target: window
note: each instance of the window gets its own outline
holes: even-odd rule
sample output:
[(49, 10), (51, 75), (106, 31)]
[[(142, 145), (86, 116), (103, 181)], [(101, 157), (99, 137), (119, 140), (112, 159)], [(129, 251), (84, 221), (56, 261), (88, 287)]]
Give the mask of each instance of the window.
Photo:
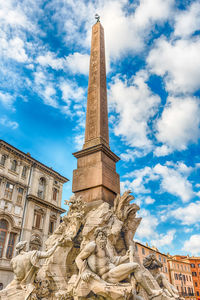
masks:
[(195, 268), (195, 264), (191, 264), (191, 268)]
[(12, 195), (14, 187), (14, 185), (8, 182), (7, 181), (5, 192), (5, 194), (4, 194), (7, 199), (10, 200), (12, 199)]
[(200, 264), (198, 264), (198, 268), (200, 268)]
[(186, 279), (184, 273), (182, 277), (185, 282)]
[(18, 188), (17, 204), (21, 205), (23, 196), (24, 189), (20, 187), (21, 188)]
[(38, 193), (38, 197), (44, 199), (45, 188), (46, 182), (45, 178), (43, 177), (41, 177), (39, 181)]
[(2, 155), (1, 158), (0, 163), (3, 167), (5, 165), (6, 157), (6, 155)]
[(52, 234), (54, 230), (54, 221), (52, 220), (50, 220), (49, 227), (49, 233), (51, 233)]
[(165, 267), (165, 271), (167, 274), (168, 270), (167, 267)]
[(196, 272), (192, 272), (192, 276), (197, 276), (197, 273)]
[(53, 188), (53, 200), (56, 201), (57, 201), (58, 190), (55, 188)]
[(7, 258), (10, 259), (12, 258), (14, 247), (16, 234), (14, 233), (10, 233), (8, 244), (6, 255)]
[(142, 248), (142, 254), (145, 255), (145, 250), (146, 249)]
[(177, 264), (178, 270), (179, 268), (179, 264)]
[(191, 282), (191, 276), (189, 276), (190, 280)]
[(195, 287), (198, 287), (198, 285), (196, 281), (195, 283)]
[(24, 177), (25, 179), (27, 172), (27, 167), (25, 165), (22, 170), (22, 177)]
[(136, 251), (138, 251), (138, 247), (135, 243), (135, 247)]
[(0, 283), (0, 290), (3, 290), (3, 283)]
[(188, 276), (186, 274), (186, 279), (188, 282)]
[(164, 256), (163, 261), (165, 264), (166, 262), (166, 260)]
[(37, 213), (35, 215), (35, 228), (40, 229), (41, 222), (42, 216), (41, 214)]
[(159, 254), (159, 261), (161, 261), (161, 256)]
[(6, 220), (2, 219), (0, 219), (0, 258), (2, 257), (3, 253), (4, 246), (5, 242), (8, 229), (8, 222)]
[(15, 160), (13, 160), (11, 165), (11, 169), (12, 171), (16, 171), (17, 167), (17, 161)]
[(197, 296), (199, 296), (199, 291), (197, 291)]

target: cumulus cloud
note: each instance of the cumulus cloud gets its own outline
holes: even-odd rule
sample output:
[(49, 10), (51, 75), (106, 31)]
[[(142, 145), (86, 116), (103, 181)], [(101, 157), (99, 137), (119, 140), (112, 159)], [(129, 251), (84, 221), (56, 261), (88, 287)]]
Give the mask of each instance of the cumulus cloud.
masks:
[(187, 9), (178, 13), (175, 18), (175, 26), (174, 35), (177, 36), (186, 37), (194, 33), (195, 31), (200, 30), (200, 5), (199, 1), (195, 1)]
[(200, 86), (200, 58), (199, 54), (200, 44), (200, 39), (196, 37), (188, 39), (182, 40), (169, 41), (164, 37), (160, 37), (155, 43), (154, 47), (150, 52), (147, 58), (147, 63), (150, 70), (153, 73), (163, 77), (167, 91), (174, 94), (186, 93), (190, 93), (194, 92), (198, 90)]
[[(166, 234), (159, 234), (156, 239), (151, 240), (151, 244), (156, 247), (158, 248), (161, 247), (169, 245), (171, 245), (175, 237), (176, 230), (172, 229), (174, 230), (168, 230)], [(156, 236), (156, 235), (157, 234), (153, 235)]]
[(8, 94), (10, 93), (2, 92), (0, 90), (0, 101), (4, 106), (8, 108), (12, 108), (13, 102), (14, 104), (15, 98), (12, 96), (14, 95)]
[[(192, 171), (192, 167), (188, 167), (183, 163), (179, 163), (175, 164), (167, 162), (165, 165), (157, 164), (153, 167), (146, 167), (142, 169), (131, 172), (126, 174), (123, 178), (129, 178), (123, 182), (123, 187), (127, 189), (131, 189), (134, 193), (139, 194), (145, 194), (150, 193), (148, 186), (149, 181), (158, 181), (160, 185), (160, 192), (163, 193), (167, 192), (171, 194), (180, 198), (182, 202), (186, 202), (190, 200), (195, 194), (193, 191), (192, 185), (188, 179), (188, 177)], [(133, 179), (131, 182), (131, 177)]]
[(145, 203), (148, 204), (153, 204), (155, 201), (155, 199), (151, 198), (153, 197), (147, 196), (145, 199)]
[(200, 107), (198, 99), (194, 97), (169, 97), (160, 119), (157, 120), (156, 127), (157, 132), (156, 134), (157, 140), (165, 144), (165, 145), (157, 148), (154, 153), (157, 156), (167, 155), (174, 150), (185, 150), (190, 143), (196, 143), (200, 136)]
[(155, 216), (151, 215), (150, 214), (148, 210), (142, 209), (139, 214), (140, 217), (142, 217), (142, 220), (137, 230), (136, 237), (136, 238), (143, 239), (141, 238), (151, 239), (155, 234), (157, 225), (159, 224), (158, 220)]
[(23, 63), (28, 61), (28, 57), (25, 48), (24, 41), (18, 37), (13, 38), (15, 39), (6, 40), (5, 38), (0, 38), (0, 55), (10, 58), (17, 61), (18, 62)]
[(49, 51), (44, 55), (41, 55), (37, 57), (36, 61), (42, 66), (47, 66), (51, 67), (51, 68), (56, 70), (63, 69), (64, 63), (63, 58), (57, 58), (55, 53), (53, 53)]
[(118, 114), (118, 119), (114, 127), (114, 131), (115, 135), (120, 136), (126, 141), (128, 145), (136, 147), (151, 148), (151, 142), (148, 136), (150, 130), (148, 124), (149, 119), (154, 116), (157, 111), (160, 100), (159, 96), (155, 95), (149, 88), (145, 81), (147, 79), (147, 75), (144, 71), (140, 71), (129, 81), (120, 79), (116, 76), (113, 82), (110, 86), (109, 93), (109, 99), (111, 104), (111, 108)]
[(162, 164), (157, 164), (154, 168), (154, 172), (159, 175), (160, 175), (161, 179), (161, 189), (171, 194), (181, 198), (183, 202), (186, 202), (190, 200), (194, 195), (194, 193), (192, 189), (192, 184), (188, 181), (186, 176), (181, 172), (179, 172), (179, 170), (174, 168), (170, 168), (166, 166), (160, 165)]
[(17, 122), (9, 120), (6, 116), (1, 118), (0, 119), (0, 124), (6, 127), (8, 127), (14, 130), (18, 128), (19, 126), (19, 124)]
[(66, 62), (67, 68), (71, 70), (72, 73), (78, 73), (86, 75), (89, 73), (89, 58), (90, 58), (88, 54), (83, 54), (76, 52), (66, 57)]
[(199, 248), (200, 242), (200, 235), (196, 234), (194, 235), (193, 235), (188, 239), (190, 240), (186, 240), (182, 249), (185, 253), (189, 253), (188, 252), (193, 255), (200, 256), (200, 246)]
[(190, 225), (195, 224), (199, 222), (200, 222), (199, 218), (200, 202), (200, 201), (196, 201), (196, 202), (190, 204), (184, 207), (180, 207), (171, 212), (171, 216), (180, 221), (184, 225)]

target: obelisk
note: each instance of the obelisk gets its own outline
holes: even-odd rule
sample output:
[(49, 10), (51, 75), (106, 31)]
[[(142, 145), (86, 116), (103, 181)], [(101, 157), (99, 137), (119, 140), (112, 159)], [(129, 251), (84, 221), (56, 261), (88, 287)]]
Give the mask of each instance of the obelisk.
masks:
[(92, 28), (92, 35), (90, 61), (89, 78), (88, 88), (87, 107), (85, 135), (85, 141), (82, 150), (72, 154), (77, 158), (77, 169), (73, 171), (73, 181), (72, 190), (77, 196), (81, 194), (85, 202), (100, 200), (106, 201), (112, 205), (114, 199), (119, 192), (120, 194), (120, 185), (119, 176), (116, 172), (116, 163), (120, 158), (110, 150), (109, 143), (108, 115), (107, 108), (107, 98), (106, 75), (105, 53), (104, 38), (104, 30), (99, 20)]

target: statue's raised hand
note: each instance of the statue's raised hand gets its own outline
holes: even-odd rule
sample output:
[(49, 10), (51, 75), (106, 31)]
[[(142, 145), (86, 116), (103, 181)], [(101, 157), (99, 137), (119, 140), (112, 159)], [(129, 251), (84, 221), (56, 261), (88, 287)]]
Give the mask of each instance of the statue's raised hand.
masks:
[(92, 276), (93, 275), (89, 272), (84, 272), (81, 276), (82, 280), (86, 282), (89, 282), (89, 280)]

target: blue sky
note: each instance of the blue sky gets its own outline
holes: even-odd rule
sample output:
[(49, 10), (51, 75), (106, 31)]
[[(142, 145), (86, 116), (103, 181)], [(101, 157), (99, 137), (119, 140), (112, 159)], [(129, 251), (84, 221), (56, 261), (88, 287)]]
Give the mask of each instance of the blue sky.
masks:
[(121, 177), (121, 191), (131, 188), (136, 202), (141, 206), (140, 215), (143, 219), (136, 235), (137, 240), (157, 246), (160, 251), (181, 254), (200, 255), (200, 149), (199, 145), (200, 129), (200, 105), (199, 101), (200, 75), (200, 1), (150, 0), (131, 1), (125, 0), (90, 1), (76, 0), (36, 0), (9, 0), (0, 2), (0, 138), (26, 152), (30, 152), (32, 156), (70, 179), (64, 188), (63, 199), (68, 199), (71, 194), (72, 172), (76, 167), (76, 160), (71, 153), (81, 149), (83, 142), (86, 107), (91, 32), (95, 13), (100, 13), (105, 32), (109, 115), (110, 147), (121, 159), (117, 166), (117, 170)]

